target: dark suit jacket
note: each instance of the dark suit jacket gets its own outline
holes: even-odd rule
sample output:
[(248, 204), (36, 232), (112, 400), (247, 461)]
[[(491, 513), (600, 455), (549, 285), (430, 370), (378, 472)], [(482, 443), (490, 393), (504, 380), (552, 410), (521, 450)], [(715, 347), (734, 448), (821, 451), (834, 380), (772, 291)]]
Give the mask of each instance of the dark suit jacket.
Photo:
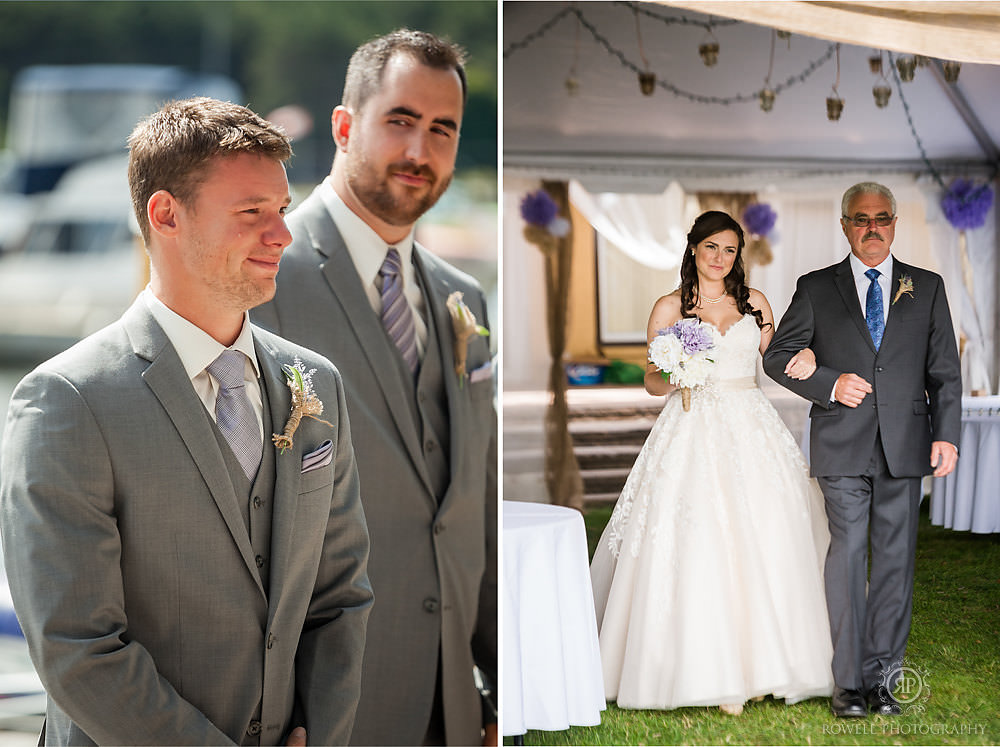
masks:
[[(497, 635), (496, 536), (497, 500), (497, 428), (492, 379), (460, 382), (453, 369), (454, 334), (445, 303), (450, 292), (459, 290), (481, 324), (488, 325), (482, 291), (475, 281), (417, 245), (413, 254), (424, 292), (429, 325), (435, 327), (444, 374), (450, 436), (450, 479), (442, 496), (434, 495), (423, 451), (421, 424), (414, 421), (413, 384), (404, 380), (396, 353), (365, 293), (349, 253), (317, 190), (331, 188), (323, 183), (287, 218), (294, 240), (282, 258), (275, 300), (250, 312), (257, 323), (329, 357), (343, 374), (361, 483), (361, 495), (373, 543), (369, 571), (376, 600), (369, 623), (360, 702), (352, 744), (420, 744), (431, 708), (440, 646), (441, 683), (447, 740), (451, 744), (477, 744), (482, 723), (481, 703), (472, 681), (475, 662), (496, 682)], [(468, 372), (490, 362), (488, 338), (474, 337), (468, 346)], [(417, 390), (418, 397), (435, 395)]]
[[(290, 413), (290, 394), (280, 367), (298, 357), (315, 372), (312, 382), (333, 427), (304, 419), (290, 450), (275, 456), (269, 587), (264, 593), (238, 497), (212, 422), (169, 340), (140, 297), (120, 320), (31, 372), (13, 393), (0, 458), (0, 509), (5, 564), (16, 609), (34, 663), (49, 696), (45, 732), (47, 744), (222, 744), (247, 742), (282, 745), (290, 727), (304, 724), (312, 744), (343, 744), (349, 736), (358, 696), (365, 629), (372, 596), (365, 570), (368, 545), (342, 384), (336, 370), (324, 358), (257, 328), (253, 338), (273, 424), (280, 429)], [(302, 474), (302, 457), (328, 439), (334, 443), (333, 459), (327, 466)]]
[[(883, 301), (890, 306), (882, 343), (877, 352), (865, 322), (848, 257), (838, 264), (801, 276), (791, 302), (764, 356), (764, 369), (772, 379), (813, 402), (810, 414), (810, 449), (811, 471), (814, 476), (862, 475), (872, 455), (876, 434), (880, 434), (889, 469), (897, 477), (931, 474), (930, 441), (946, 441), (958, 446), (961, 412), (961, 383), (959, 358), (943, 282), (937, 274), (894, 260), (890, 295)], [(841, 373), (855, 373), (871, 383), (874, 391), (855, 409), (829, 400), (835, 382)], [(818, 370), (808, 379), (800, 382), (789, 378), (782, 372), (789, 359), (804, 346), (815, 350)], [(895, 298), (902, 277), (912, 278), (913, 294)]]

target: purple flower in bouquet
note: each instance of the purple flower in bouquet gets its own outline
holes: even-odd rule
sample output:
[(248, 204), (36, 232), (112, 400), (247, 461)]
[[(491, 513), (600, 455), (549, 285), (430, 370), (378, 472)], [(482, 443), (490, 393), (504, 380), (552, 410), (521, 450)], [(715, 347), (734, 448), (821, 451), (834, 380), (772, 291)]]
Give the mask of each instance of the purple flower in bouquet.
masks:
[(743, 222), (750, 233), (763, 237), (770, 233), (774, 226), (777, 217), (776, 213), (768, 203), (755, 203), (750, 205), (744, 210), (743, 216)]
[(950, 224), (958, 230), (962, 230), (978, 228), (984, 225), (988, 213), (993, 201), (993, 191), (986, 183), (978, 187), (969, 180), (960, 178), (955, 180), (947, 190), (941, 200), (942, 210)]
[(547, 227), (558, 214), (558, 206), (547, 192), (543, 189), (539, 189), (525, 195), (522, 199), (520, 205), (520, 213), (523, 220), (530, 224), (541, 227)]
[(711, 335), (711, 328), (703, 324), (698, 318), (683, 318), (667, 329), (658, 333), (672, 335), (678, 339), (681, 344), (681, 348), (686, 355), (692, 355), (709, 350), (715, 345)]

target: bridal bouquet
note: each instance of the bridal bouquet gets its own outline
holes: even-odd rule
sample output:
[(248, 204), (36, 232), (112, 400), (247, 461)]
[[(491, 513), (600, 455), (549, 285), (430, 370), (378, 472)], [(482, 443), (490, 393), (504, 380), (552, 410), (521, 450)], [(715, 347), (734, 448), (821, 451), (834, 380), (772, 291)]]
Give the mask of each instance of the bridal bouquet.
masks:
[(658, 331), (658, 335), (649, 344), (648, 358), (660, 371), (665, 381), (673, 384), (681, 389), (684, 411), (690, 411), (691, 389), (705, 384), (714, 361), (709, 356), (715, 345), (714, 327), (696, 318), (683, 318), (667, 329)]

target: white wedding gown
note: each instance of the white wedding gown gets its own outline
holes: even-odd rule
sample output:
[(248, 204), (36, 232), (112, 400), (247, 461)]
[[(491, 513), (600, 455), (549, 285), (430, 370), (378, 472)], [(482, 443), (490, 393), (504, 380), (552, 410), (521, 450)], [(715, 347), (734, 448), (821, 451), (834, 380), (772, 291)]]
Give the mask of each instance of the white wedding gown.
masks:
[(832, 694), (832, 649), (821, 570), (829, 539), (822, 494), (809, 472), (797, 444), (754, 380), (761, 334), (752, 315), (745, 315), (723, 335), (715, 330), (714, 371), (708, 386), (693, 390), (690, 411), (684, 412), (680, 394), (670, 395), (637, 459), (598, 546), (591, 566), (606, 696), (625, 708), (670, 708), (738, 703), (769, 693), (790, 702)]

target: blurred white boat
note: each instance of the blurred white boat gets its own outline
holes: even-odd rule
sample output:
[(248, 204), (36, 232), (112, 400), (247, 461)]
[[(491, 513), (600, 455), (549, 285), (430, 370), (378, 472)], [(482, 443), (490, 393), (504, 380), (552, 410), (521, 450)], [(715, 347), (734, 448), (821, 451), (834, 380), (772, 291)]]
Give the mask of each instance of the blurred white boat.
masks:
[(133, 218), (127, 181), (127, 157), (115, 156), (88, 161), (67, 171), (52, 191), (38, 197), (39, 202), (22, 244), (0, 257), (0, 353), (39, 357), (48, 357), (118, 318), (143, 285), (145, 257)]

